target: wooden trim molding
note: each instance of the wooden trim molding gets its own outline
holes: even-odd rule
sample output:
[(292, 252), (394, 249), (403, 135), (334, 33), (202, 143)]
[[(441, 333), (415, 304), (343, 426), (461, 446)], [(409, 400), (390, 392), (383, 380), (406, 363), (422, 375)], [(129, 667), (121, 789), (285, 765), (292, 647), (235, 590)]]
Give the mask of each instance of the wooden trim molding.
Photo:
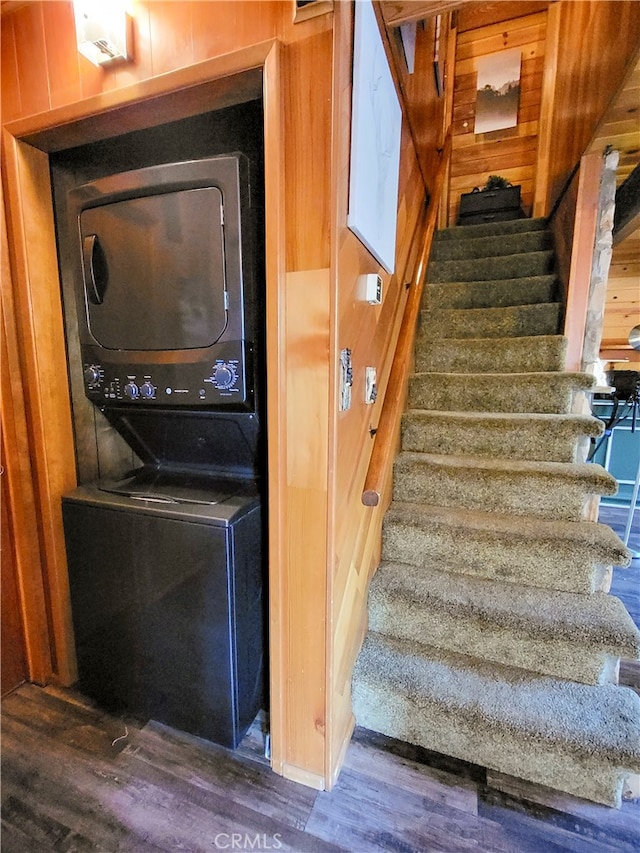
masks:
[(284, 518), (286, 499), (286, 411), (285, 378), (286, 374), (284, 333), (285, 323), (283, 294), (285, 274), (285, 238), (284, 149), (281, 136), (284, 119), (283, 97), (281, 81), (281, 46), (275, 42), (265, 59), (263, 89), (265, 162), (271, 164), (265, 171), (265, 198), (270, 199), (268, 212), (265, 217), (265, 228), (267, 360), (269, 367), (267, 378), (267, 417), (269, 486), (268, 491), (270, 517), (278, 521), (269, 525), (269, 635), (271, 763), (273, 769), (281, 775), (285, 774), (285, 707), (286, 685), (285, 633), (286, 627), (284, 576), (283, 568), (286, 564), (286, 535), (280, 520)]
[(293, 8), (293, 22), (297, 24), (317, 16), (333, 12), (334, 6), (334, 0), (307, 0), (307, 2), (298, 2), (298, 0), (291, 0)]
[(464, 5), (465, 0), (383, 0), (380, 4), (385, 22), (388, 27), (395, 27), (408, 22), (424, 19), (453, 11)]
[(363, 505), (377, 507), (385, 490), (385, 485), (390, 474), (392, 460), (395, 455), (400, 415), (404, 405), (407, 375), (411, 361), (416, 322), (420, 308), (423, 288), (433, 235), (436, 228), (445, 175), (451, 154), (451, 133), (446, 138), (430, 203), (422, 239), (421, 251), (415, 268), (398, 338), (395, 355), (384, 400), (362, 497)]
[(15, 322), (16, 314), (4, 206), (4, 197), (0, 188), (0, 204), (1, 270), (3, 286), (0, 292), (1, 333), (0, 338), (0, 364), (2, 372), (0, 391), (0, 414), (5, 471), (1, 475), (5, 480), (7, 504), (10, 534), (12, 541), (8, 544), (13, 550), (28, 677), (33, 682), (44, 684), (50, 679), (53, 669), (43, 573), (43, 564), (39, 538), (35, 533), (38, 529), (31, 465), (31, 455), (25, 409), (23, 376)]
[[(53, 646), (53, 673), (65, 684), (71, 684), (76, 677), (74, 648), (60, 498), (76, 484), (75, 458), (67, 377), (64, 334), (47, 155), (5, 132), (3, 139), (6, 169), (9, 239), (14, 267), (16, 325), (22, 361), (30, 455), (34, 483), (40, 544), (46, 588), (49, 592), (47, 602)], [(34, 627), (27, 631), (43, 632), (45, 627)]]
[[(152, 127), (180, 118), (188, 117), (258, 97), (261, 92), (261, 71), (275, 42), (271, 39), (255, 45), (210, 59), (118, 89), (110, 90), (74, 103), (9, 123), (4, 127), (11, 135), (47, 152), (51, 152), (120, 135), (129, 131)], [(255, 75), (246, 74), (253, 69), (257, 70)]]
[(552, 3), (548, 7), (543, 79), (542, 85), (538, 140), (538, 148), (535, 171), (535, 180), (532, 216), (539, 218), (550, 214), (549, 164), (551, 153), (553, 117), (555, 105), (555, 91), (560, 35), (560, 4)]

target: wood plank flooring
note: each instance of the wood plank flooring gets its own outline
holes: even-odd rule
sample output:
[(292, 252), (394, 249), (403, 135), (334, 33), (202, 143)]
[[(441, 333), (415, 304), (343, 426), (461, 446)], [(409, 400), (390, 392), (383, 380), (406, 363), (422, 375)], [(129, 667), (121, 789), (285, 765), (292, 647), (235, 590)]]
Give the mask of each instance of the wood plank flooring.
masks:
[(640, 804), (627, 800), (617, 812), (361, 730), (356, 730), (339, 780), (333, 791), (320, 793), (276, 776), (264, 760), (261, 724), (257, 720), (236, 753), (152, 722), (146, 724), (107, 714), (73, 691), (24, 685), (2, 701), (2, 853), (77, 852), (83, 851), (146, 853), (160, 851), (272, 850), (418, 853), (472, 851), (479, 853), (632, 853), (640, 840)]
[[(628, 545), (629, 549), (636, 555), (628, 568), (623, 569), (614, 567), (611, 592), (623, 601), (636, 625), (640, 628), (640, 510), (636, 510), (631, 527)], [(601, 505), (599, 512), (599, 521), (610, 526), (622, 539), (623, 537), (628, 515), (628, 510), (624, 508)]]
[[(629, 549), (636, 555), (628, 568), (614, 567), (610, 593), (621, 599), (636, 625), (640, 629), (640, 555), (640, 511), (637, 510), (634, 516), (628, 543)], [(619, 536), (623, 538), (628, 515), (628, 509), (601, 504), (598, 521), (611, 527)], [(630, 687), (640, 694), (640, 662), (636, 660), (620, 660), (619, 683)]]

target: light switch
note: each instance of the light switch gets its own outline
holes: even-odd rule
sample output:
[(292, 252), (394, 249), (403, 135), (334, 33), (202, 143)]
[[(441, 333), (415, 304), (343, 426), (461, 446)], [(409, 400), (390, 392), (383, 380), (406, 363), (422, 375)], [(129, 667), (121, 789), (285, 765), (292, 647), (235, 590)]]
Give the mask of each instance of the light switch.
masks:
[(365, 372), (365, 404), (372, 404), (376, 401), (377, 395), (377, 372), (375, 367), (366, 367)]

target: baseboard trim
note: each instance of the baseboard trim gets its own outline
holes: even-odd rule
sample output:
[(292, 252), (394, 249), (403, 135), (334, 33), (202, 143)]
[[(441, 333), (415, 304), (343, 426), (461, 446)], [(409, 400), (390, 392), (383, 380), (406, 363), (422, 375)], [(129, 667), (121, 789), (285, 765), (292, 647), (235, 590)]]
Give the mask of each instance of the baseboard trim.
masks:
[(327, 790), (331, 790), (337, 781), (343, 766), (345, 759), (346, 753), (351, 741), (355, 726), (355, 718), (353, 714), (351, 714), (349, 725), (345, 733), (338, 755), (338, 759), (334, 767), (332, 772), (327, 780)]
[(323, 776), (303, 769), (293, 765), (284, 763), (282, 766), (282, 775), (286, 778), (290, 780), (314, 789), (320, 791), (325, 791), (325, 780)]

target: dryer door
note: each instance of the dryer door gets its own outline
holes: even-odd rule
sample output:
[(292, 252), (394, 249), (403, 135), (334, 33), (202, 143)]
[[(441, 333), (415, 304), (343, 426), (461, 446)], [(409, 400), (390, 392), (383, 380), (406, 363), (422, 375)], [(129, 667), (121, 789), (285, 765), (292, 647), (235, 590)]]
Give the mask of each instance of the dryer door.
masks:
[(88, 329), (95, 341), (109, 350), (183, 350), (209, 347), (222, 336), (228, 321), (228, 297), (226, 284), (222, 202), (222, 192), (213, 186), (132, 198), (82, 210), (79, 221)]

